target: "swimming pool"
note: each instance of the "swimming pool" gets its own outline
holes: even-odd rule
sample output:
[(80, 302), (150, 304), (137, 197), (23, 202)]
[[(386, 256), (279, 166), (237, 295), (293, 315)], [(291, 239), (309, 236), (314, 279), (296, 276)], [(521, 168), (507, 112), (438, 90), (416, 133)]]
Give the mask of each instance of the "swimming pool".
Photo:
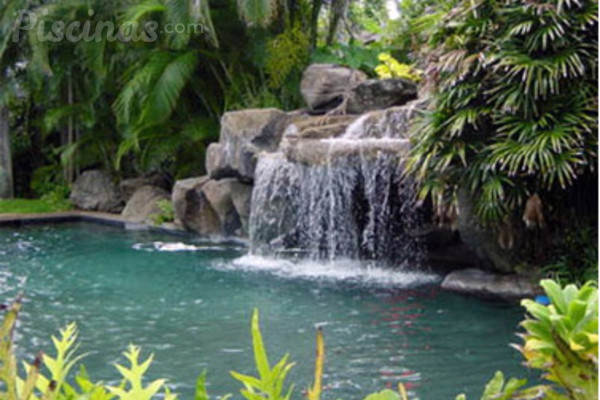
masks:
[(71, 223), (48, 226), (26, 226), (18, 229), (0, 228), (0, 291), (3, 302), (24, 291), (25, 301), (18, 331), (19, 352), (29, 358), (40, 349), (50, 350), (50, 335), (72, 320), (80, 326), (81, 352), (91, 352), (84, 362), (93, 380), (115, 381), (120, 377), (111, 364), (123, 360), (121, 353), (130, 342), (141, 346), (143, 354), (155, 353), (155, 361), (148, 374), (149, 378), (166, 377), (182, 398), (191, 398), (196, 376), (207, 367), (209, 390), (212, 394), (238, 393), (239, 385), (228, 373), (232, 370), (254, 374), (249, 327), (253, 307), (260, 309), (262, 331), (271, 360), (279, 359), (287, 351), (297, 363), (288, 381), (297, 383), (295, 398), (302, 398), (300, 391), (310, 384), (314, 359), (314, 326), (323, 325), (326, 336), (325, 399), (353, 399), (403, 381), (414, 399), (451, 399), (461, 391), (477, 397), (493, 373), (500, 368), (508, 375), (528, 376), (517, 352), (508, 347), (524, 312), (517, 306), (503, 303), (485, 302), (439, 290), (437, 277), (426, 274), (396, 271), (344, 261), (333, 263), (301, 262), (267, 259), (246, 255), (247, 248), (242, 243), (210, 241), (82, 223)]

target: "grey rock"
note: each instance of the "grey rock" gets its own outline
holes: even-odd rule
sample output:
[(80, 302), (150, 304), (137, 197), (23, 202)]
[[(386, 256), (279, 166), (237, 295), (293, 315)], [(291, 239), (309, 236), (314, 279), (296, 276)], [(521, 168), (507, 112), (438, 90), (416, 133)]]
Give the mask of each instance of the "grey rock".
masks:
[(362, 139), (367, 138), (376, 139), (399, 138), (409, 138), (410, 128), (413, 119), (417, 116), (419, 111), (424, 110), (424, 105), (422, 101), (412, 101), (402, 106), (393, 107), (382, 110), (371, 111), (360, 116), (349, 128), (344, 137), (350, 139)]
[(130, 221), (148, 224), (152, 224), (154, 217), (162, 212), (157, 203), (162, 200), (170, 200), (171, 196), (165, 189), (147, 185), (137, 189), (128, 201), (121, 215)]
[(239, 216), (242, 227), (242, 236), (249, 236), (249, 221), (251, 210), (251, 202), (253, 186), (239, 182), (232, 182), (230, 191), (231, 199)]
[(323, 165), (339, 159), (355, 155), (364, 160), (374, 158), (383, 153), (396, 155), (401, 160), (406, 154), (410, 147), (410, 143), (407, 137), (407, 131), (410, 121), (416, 114), (416, 110), (420, 109), (419, 104), (413, 103), (404, 106), (369, 112), (359, 117), (343, 116), (314, 117), (295, 122), (289, 125), (285, 132), (279, 148), (289, 161), (312, 165)]
[(132, 178), (123, 180), (119, 183), (119, 187), (126, 201), (130, 199), (137, 190), (144, 186), (152, 186), (156, 187), (161, 188), (168, 191), (171, 189), (170, 184), (167, 179), (163, 176), (159, 174), (152, 174), (154, 175)]
[(410, 147), (410, 142), (406, 139), (399, 139), (379, 140), (373, 139), (328, 141), (328, 140), (311, 139), (295, 140), (288, 140), (282, 147), (283, 152), (288, 160), (295, 162), (311, 165), (323, 165), (334, 162), (339, 159), (343, 159), (353, 155), (359, 156), (361, 160), (367, 160), (376, 158), (382, 153), (392, 154), (400, 158), (407, 154)]
[(172, 194), (172, 199), (175, 217), (175, 224), (193, 232), (206, 236), (221, 235), (221, 226), (219, 217), (208, 201), (202, 190), (203, 186), (210, 180), (208, 176), (202, 177), (185, 179), (177, 181), (174, 186)]
[(290, 119), (287, 127), (284, 133), (284, 137), (289, 135), (306, 136), (302, 133), (314, 129), (318, 129), (324, 126), (348, 126), (356, 120), (358, 116), (352, 115), (335, 115), (313, 116), (303, 115)]
[(176, 224), (201, 235), (210, 236), (247, 236), (248, 230), (248, 222), (250, 214), (250, 200), (253, 186), (240, 182), (236, 179), (230, 178), (219, 180), (212, 180), (207, 176), (177, 181), (174, 187), (172, 197)]
[(347, 93), (357, 84), (367, 80), (367, 76), (361, 71), (333, 64), (312, 64), (304, 71), (301, 83), (301, 94), (309, 109), (313, 112), (325, 112), (334, 108), (342, 102), (343, 96)]
[(229, 236), (247, 236), (248, 232), (248, 222), (250, 215), (250, 205), (252, 189), (252, 185), (242, 183), (235, 179), (230, 178), (217, 181), (212, 180), (208, 182), (203, 186), (202, 190), (207, 200), (218, 215), (221, 223), (221, 230), (224, 235)]
[(384, 79), (380, 80), (368, 80), (360, 83), (351, 89), (349, 94), (346, 111), (353, 114), (361, 114), (370, 111), (384, 109), (389, 107), (402, 105), (417, 98), (417, 87), (415, 83), (404, 79)]
[(228, 235), (241, 234), (241, 221), (231, 198), (231, 182), (236, 180), (228, 179), (218, 181), (212, 180), (208, 181), (202, 188), (202, 191), (206, 199), (212, 208), (217, 214), (219, 218), (221, 226), (221, 233), (228, 236)]
[(84, 172), (78, 177), (73, 185), (69, 200), (76, 208), (87, 211), (96, 211), (114, 213), (120, 213), (124, 207), (124, 199), (122, 194), (113, 182), (109, 174), (100, 170), (89, 170)]
[(465, 269), (452, 272), (446, 276), (442, 283), (442, 288), (461, 293), (473, 295), (481, 297), (494, 297), (511, 300), (534, 296), (539, 293), (539, 287), (530, 278), (514, 274), (508, 275), (501, 275), (485, 272), (479, 269)]
[(318, 117), (310, 117), (297, 120), (289, 123), (284, 133), (283, 139), (298, 139), (302, 138), (309, 139), (324, 139), (338, 137), (342, 135), (346, 131), (350, 124), (356, 120), (356, 116), (322, 116)]
[(207, 150), (206, 168), (211, 179), (235, 178), (245, 182), (251, 182), (254, 178), (254, 173), (258, 154), (263, 151), (271, 152), (277, 149), (287, 122), (294, 114), (289, 114), (277, 109), (251, 109), (225, 113), (221, 119), (221, 129), (219, 143), (212, 143)]

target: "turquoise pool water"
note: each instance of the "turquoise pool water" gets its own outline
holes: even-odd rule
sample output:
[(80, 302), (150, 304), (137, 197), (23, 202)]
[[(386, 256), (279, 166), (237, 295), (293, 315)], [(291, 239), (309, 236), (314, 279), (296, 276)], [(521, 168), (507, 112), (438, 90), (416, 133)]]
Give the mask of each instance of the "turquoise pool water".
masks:
[(431, 400), (452, 399), (461, 391), (478, 397), (486, 381), (500, 368), (510, 375), (528, 376), (527, 371), (519, 365), (521, 357), (507, 345), (519, 339), (513, 336), (523, 312), (517, 306), (480, 301), (440, 291), (433, 276), (389, 271), (341, 261), (335, 264), (295, 263), (244, 256), (246, 249), (242, 244), (205, 242), (192, 239), (85, 224), (0, 228), (0, 292), (3, 302), (24, 291), (26, 298), (19, 328), (18, 343), (22, 354), (29, 357), (41, 349), (50, 349), (50, 335), (72, 320), (80, 326), (81, 351), (92, 352), (84, 361), (93, 379), (115, 381), (119, 376), (111, 364), (122, 360), (121, 353), (129, 343), (140, 345), (144, 354), (155, 353), (155, 361), (149, 372), (151, 378), (166, 377), (182, 399), (191, 399), (196, 375), (207, 367), (209, 387), (211, 394), (238, 393), (239, 386), (229, 375), (230, 369), (253, 374), (249, 327), (252, 308), (259, 307), (263, 332), (272, 362), (288, 351), (297, 363), (289, 380), (299, 383), (294, 399), (303, 399), (300, 389), (309, 385), (314, 361), (314, 327), (319, 324), (324, 326), (326, 340), (325, 399), (358, 399), (367, 393), (403, 382), (408, 386), (414, 399)]

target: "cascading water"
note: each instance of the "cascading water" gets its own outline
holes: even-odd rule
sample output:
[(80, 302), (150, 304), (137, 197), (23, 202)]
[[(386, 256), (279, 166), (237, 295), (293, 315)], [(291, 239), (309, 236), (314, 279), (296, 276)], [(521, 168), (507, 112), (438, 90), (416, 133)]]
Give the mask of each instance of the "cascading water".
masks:
[(250, 220), (250, 235), (253, 246), (253, 253), (259, 255), (292, 254), (311, 259), (352, 259), (386, 261), (395, 264), (419, 264), (421, 260), (419, 241), (410, 235), (417, 223), (413, 185), (402, 177), (403, 167), (402, 158), (408, 148), (408, 140), (403, 138), (406, 115), (412, 108), (392, 113), (388, 110), (374, 115), (368, 114), (351, 124), (341, 136), (327, 139), (306, 139), (283, 141), (280, 152), (262, 154), (256, 168)]

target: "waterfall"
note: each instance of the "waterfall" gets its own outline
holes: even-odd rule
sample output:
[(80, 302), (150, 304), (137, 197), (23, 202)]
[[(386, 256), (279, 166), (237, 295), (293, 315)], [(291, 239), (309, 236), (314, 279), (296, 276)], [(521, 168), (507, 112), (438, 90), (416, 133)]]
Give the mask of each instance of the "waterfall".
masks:
[(253, 253), (259, 255), (292, 255), (310, 259), (352, 259), (386, 261), (394, 264), (409, 263), (414, 265), (422, 260), (418, 240), (411, 236), (418, 222), (415, 211), (414, 185), (402, 176), (403, 168), (402, 158), (409, 146), (408, 140), (393, 132), (393, 126), (397, 126), (398, 120), (406, 117), (385, 112), (374, 115), (366, 114), (351, 124), (341, 136), (327, 139), (311, 140), (306, 139), (283, 141), (278, 152), (261, 154), (256, 168), (250, 219), (250, 235)]

